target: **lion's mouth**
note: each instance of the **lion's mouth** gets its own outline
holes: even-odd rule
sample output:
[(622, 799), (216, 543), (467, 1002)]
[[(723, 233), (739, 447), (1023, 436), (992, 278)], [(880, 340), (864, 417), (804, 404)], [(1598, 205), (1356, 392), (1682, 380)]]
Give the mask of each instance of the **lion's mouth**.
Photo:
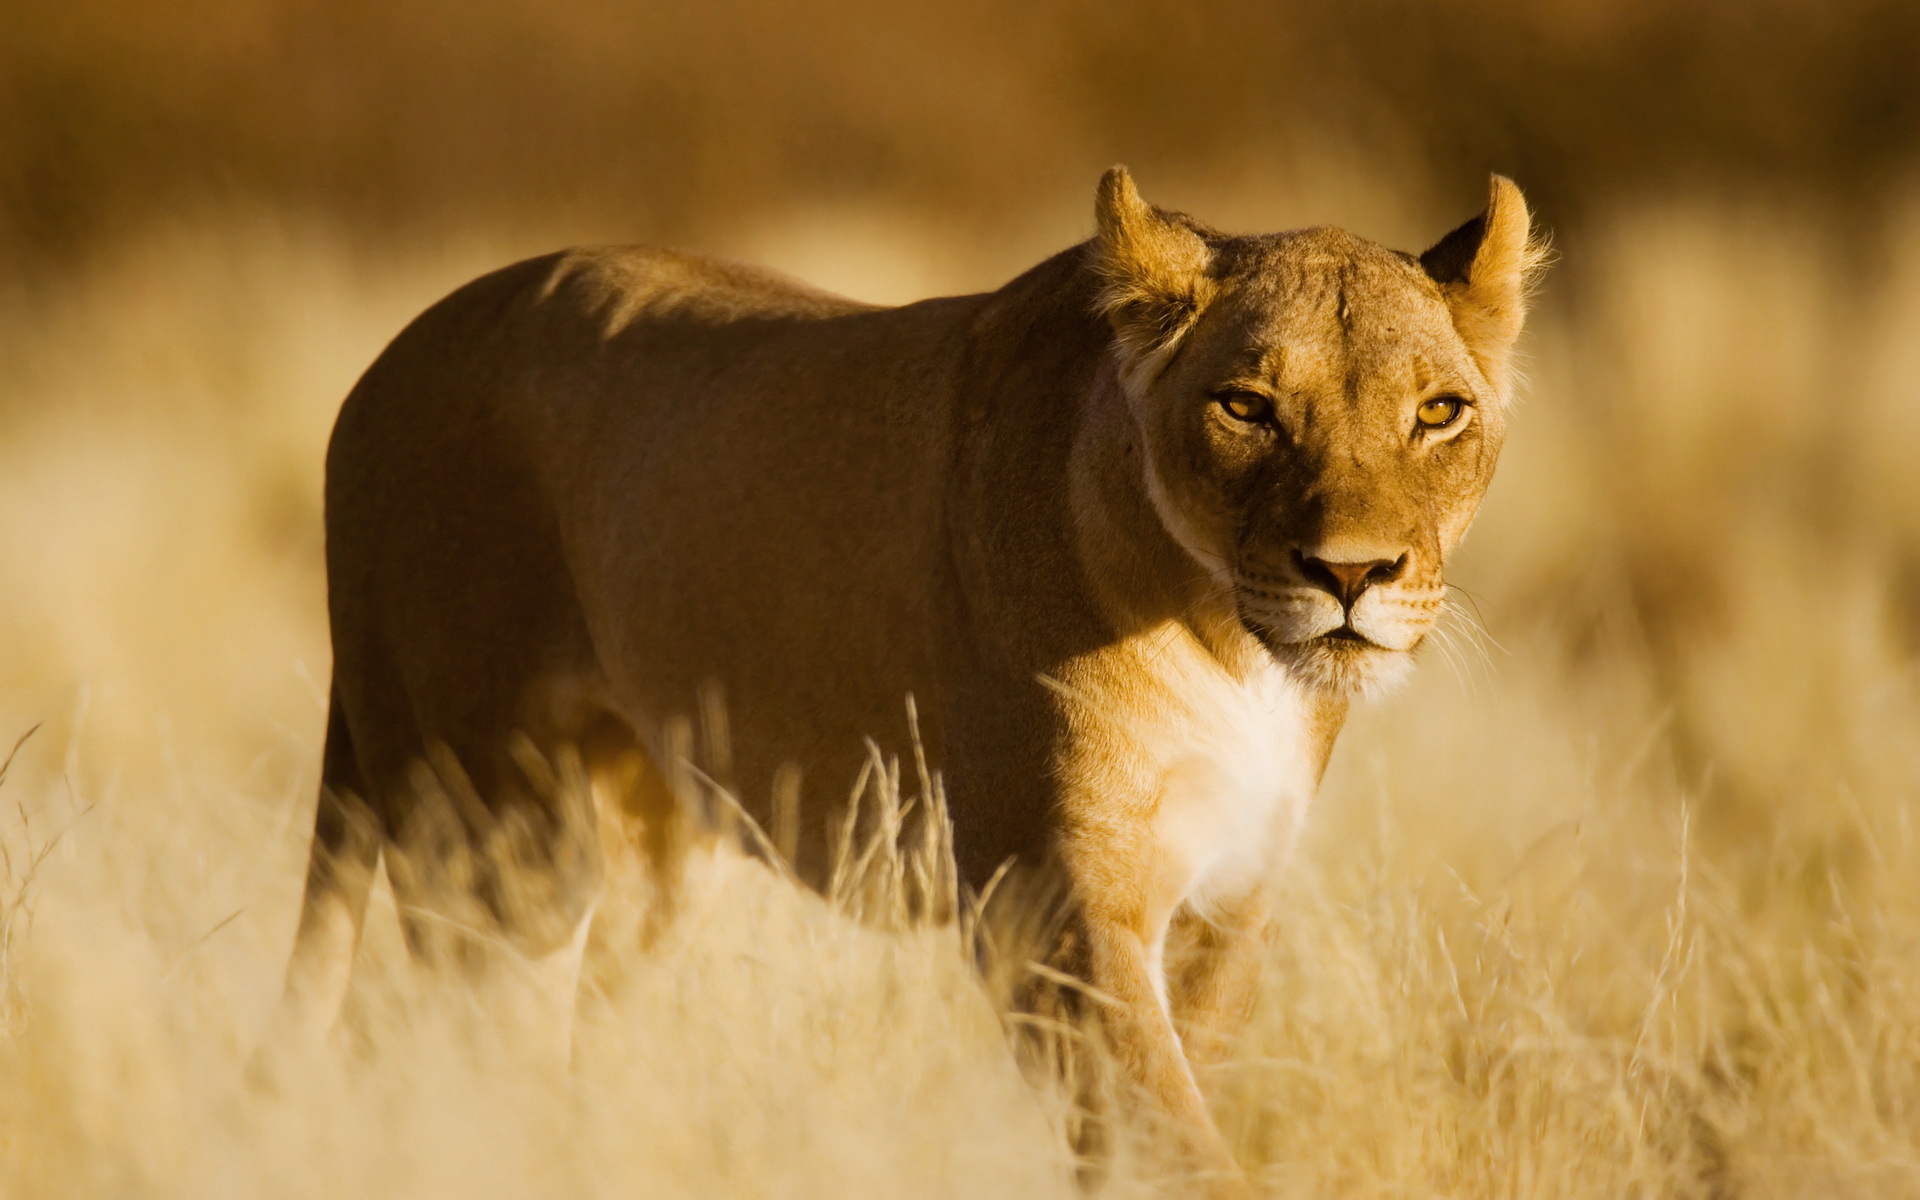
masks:
[(1359, 632), (1350, 625), (1343, 626), (1299, 643), (1300, 647), (1317, 649), (1320, 654), (1339, 660), (1356, 660), (1366, 657), (1375, 652), (1386, 652), (1389, 648)]
[(1319, 646), (1334, 650), (1387, 649), (1378, 643), (1360, 633), (1350, 625), (1344, 625), (1322, 634), (1292, 642), (1286, 642), (1277, 637), (1274, 631), (1243, 615), (1241, 622), (1244, 628), (1258, 640), (1277, 650), (1287, 646), (1302, 648)]
[(1373, 646), (1377, 644), (1355, 630), (1349, 625), (1344, 625), (1339, 628), (1322, 635), (1316, 640), (1330, 642), (1338, 642), (1355, 643), (1367, 646)]

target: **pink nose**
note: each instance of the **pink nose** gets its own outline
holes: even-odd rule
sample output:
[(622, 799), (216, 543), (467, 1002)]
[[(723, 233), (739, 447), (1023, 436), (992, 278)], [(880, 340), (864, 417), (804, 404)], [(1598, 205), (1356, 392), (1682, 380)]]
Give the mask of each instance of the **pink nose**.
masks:
[(1360, 561), (1335, 561), (1308, 554), (1296, 549), (1293, 553), (1295, 566), (1309, 582), (1326, 590), (1340, 600), (1344, 608), (1350, 608), (1365, 590), (1373, 585), (1392, 581), (1402, 575), (1409, 557), (1404, 553), (1393, 559), (1375, 559)]

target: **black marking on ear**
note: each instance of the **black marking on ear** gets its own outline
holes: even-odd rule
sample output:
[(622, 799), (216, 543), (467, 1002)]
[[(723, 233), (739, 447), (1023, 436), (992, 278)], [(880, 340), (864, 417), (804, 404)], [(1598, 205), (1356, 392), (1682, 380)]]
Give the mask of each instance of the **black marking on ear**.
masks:
[(1486, 218), (1484, 213), (1469, 220), (1448, 234), (1418, 258), (1420, 265), (1435, 282), (1444, 285), (1468, 282), (1471, 267), (1486, 234)]

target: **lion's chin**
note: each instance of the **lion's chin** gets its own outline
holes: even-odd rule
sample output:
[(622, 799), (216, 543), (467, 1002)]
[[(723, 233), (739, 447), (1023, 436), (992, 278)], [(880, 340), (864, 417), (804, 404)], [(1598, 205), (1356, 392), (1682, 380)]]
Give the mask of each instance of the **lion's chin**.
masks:
[(1351, 697), (1373, 697), (1385, 693), (1405, 680), (1412, 666), (1412, 654), (1383, 647), (1344, 629), (1298, 642), (1279, 643), (1263, 638), (1275, 659), (1300, 683), (1315, 690)]

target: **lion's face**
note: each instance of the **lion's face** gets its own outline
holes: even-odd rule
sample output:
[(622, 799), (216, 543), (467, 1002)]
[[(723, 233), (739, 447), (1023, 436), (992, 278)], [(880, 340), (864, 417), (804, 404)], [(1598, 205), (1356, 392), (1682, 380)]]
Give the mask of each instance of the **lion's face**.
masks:
[(1153, 475), (1156, 508), (1177, 538), (1231, 588), (1240, 620), (1281, 659), (1313, 682), (1349, 689), (1377, 681), (1427, 636), (1444, 602), (1444, 559), (1464, 533), (1490, 480), (1503, 429), (1501, 404), (1456, 333), (1439, 289), (1414, 262), (1338, 232), (1315, 230), (1242, 246), (1213, 300), (1161, 373), (1138, 391), (1133, 405)]
[(1209, 572), (1244, 627), (1305, 683), (1340, 691), (1367, 690), (1397, 676), (1443, 610), (1445, 559), (1469, 527), (1493, 472), (1504, 429), (1505, 348), (1496, 359), (1467, 340), (1477, 331), (1447, 289), (1446, 264), (1433, 262), (1448, 242), (1417, 261), (1337, 230), (1317, 229), (1257, 238), (1218, 239), (1147, 209), (1165, 228), (1202, 241), (1206, 255), (1187, 326), (1155, 346), (1121, 344), (1123, 386), (1140, 435), (1144, 485), (1166, 530)]

